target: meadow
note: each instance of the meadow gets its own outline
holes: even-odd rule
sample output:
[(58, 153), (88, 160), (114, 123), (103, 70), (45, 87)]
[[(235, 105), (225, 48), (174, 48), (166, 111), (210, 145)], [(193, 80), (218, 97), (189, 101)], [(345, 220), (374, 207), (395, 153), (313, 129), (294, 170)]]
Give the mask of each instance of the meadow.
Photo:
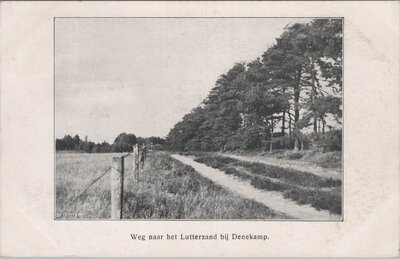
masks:
[[(282, 219), (289, 218), (289, 216), (273, 211), (264, 205), (255, 201), (243, 198), (215, 184), (198, 173), (191, 167), (171, 158), (168, 153), (160, 152), (150, 152), (146, 163), (141, 173), (139, 182), (133, 180), (132, 161), (131, 156), (125, 157), (125, 175), (123, 209), (123, 219), (272, 219), (277, 218)], [(110, 218), (111, 211), (110, 182), (110, 174), (105, 171), (111, 166), (111, 157), (124, 155), (115, 153), (94, 154), (76, 153), (57, 153), (56, 164), (56, 219), (105, 219)]]

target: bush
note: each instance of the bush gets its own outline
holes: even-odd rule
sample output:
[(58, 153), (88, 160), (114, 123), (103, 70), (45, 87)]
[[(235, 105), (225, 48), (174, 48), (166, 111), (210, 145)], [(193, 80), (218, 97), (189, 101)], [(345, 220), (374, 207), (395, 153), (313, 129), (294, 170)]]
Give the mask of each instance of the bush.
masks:
[(256, 188), (261, 189), (265, 189), (269, 191), (277, 191), (282, 192), (291, 187), (286, 184), (274, 182), (268, 179), (263, 177), (263, 178), (256, 176), (251, 179), (251, 185), (252, 185)]
[(314, 190), (295, 189), (291, 189), (284, 192), (284, 197), (289, 198), (295, 201), (300, 204), (311, 204), (315, 208), (321, 210), (327, 210), (333, 213), (340, 214), (342, 213), (342, 208), (341, 195), (335, 194), (329, 192)]
[(288, 152), (285, 154), (285, 158), (292, 160), (297, 160), (302, 158), (303, 157), (303, 153), (299, 152)]
[(221, 169), (225, 174), (229, 175), (233, 175), (243, 180), (248, 180), (246, 179), (253, 178), (251, 176), (246, 173), (242, 172), (241, 172), (235, 168), (226, 166), (225, 166)]
[(250, 173), (261, 175), (265, 174), (266, 170), (265, 166), (263, 164), (257, 163), (251, 163), (248, 167), (248, 169), (252, 172)]
[(326, 168), (336, 168), (341, 167), (342, 159), (342, 152), (340, 151), (327, 152), (323, 152), (316, 150), (312, 150), (314, 151), (306, 152), (305, 154), (302, 159), (302, 160), (316, 164), (319, 166)]
[(337, 152), (327, 153), (318, 160), (317, 164), (325, 168), (330, 168), (341, 167), (342, 160), (341, 153), (336, 151)]
[(238, 170), (232, 167), (225, 167), (221, 169), (227, 174), (230, 175), (234, 174), (232, 175), (234, 175), (238, 174)]
[(216, 169), (220, 169), (225, 166), (224, 165), (224, 164), (220, 162), (216, 159), (214, 157), (208, 156), (202, 156), (204, 157), (199, 157), (194, 159), (196, 162), (205, 164)]
[(317, 145), (323, 152), (334, 151), (341, 151), (342, 149), (342, 130), (333, 130), (318, 136), (318, 137), (317, 141), (316, 139)]

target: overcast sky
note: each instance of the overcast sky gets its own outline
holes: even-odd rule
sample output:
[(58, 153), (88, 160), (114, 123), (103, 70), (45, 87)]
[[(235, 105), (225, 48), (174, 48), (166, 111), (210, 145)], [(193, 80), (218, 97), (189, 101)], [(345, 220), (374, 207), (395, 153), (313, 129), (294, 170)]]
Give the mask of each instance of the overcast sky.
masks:
[(228, 71), (236, 62), (253, 60), (261, 55), (283, 31), (286, 25), (297, 22), (306, 22), (310, 19), (255, 18), (251, 19), (236, 19), (232, 18), (212, 19), (111, 18), (56, 18), (56, 137), (61, 138), (66, 134), (74, 135), (78, 134), (83, 138), (87, 135), (90, 140), (97, 142), (106, 141), (113, 142), (118, 134), (124, 132), (146, 137), (151, 136), (166, 136), (171, 128), (187, 113), (201, 103), (215, 83), (219, 75)]

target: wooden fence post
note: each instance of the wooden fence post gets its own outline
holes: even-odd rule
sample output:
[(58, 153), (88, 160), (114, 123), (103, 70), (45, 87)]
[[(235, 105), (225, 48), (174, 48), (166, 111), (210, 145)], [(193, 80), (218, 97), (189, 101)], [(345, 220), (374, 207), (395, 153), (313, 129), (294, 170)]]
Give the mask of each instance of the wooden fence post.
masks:
[(144, 164), (146, 162), (147, 156), (147, 146), (146, 142), (143, 146), (142, 150), (144, 159)]
[(112, 158), (111, 181), (111, 219), (121, 219), (122, 217), (123, 203), (123, 195), (124, 173), (124, 157), (114, 157)]
[(136, 175), (135, 171), (136, 167), (136, 144), (133, 145), (132, 156), (132, 167), (133, 175), (133, 179), (136, 180)]
[(144, 144), (140, 145), (139, 150), (139, 170), (140, 172), (143, 168), (143, 145)]
[(135, 181), (139, 182), (140, 165), (140, 151), (139, 144), (136, 144), (133, 149), (133, 154), (132, 154), (134, 158), (133, 159), (133, 173)]

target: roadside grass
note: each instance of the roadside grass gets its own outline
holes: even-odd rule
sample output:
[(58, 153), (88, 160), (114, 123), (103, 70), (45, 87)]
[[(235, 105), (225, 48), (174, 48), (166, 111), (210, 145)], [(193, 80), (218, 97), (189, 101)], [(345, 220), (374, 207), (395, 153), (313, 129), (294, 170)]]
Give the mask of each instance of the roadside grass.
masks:
[(328, 210), (334, 213), (338, 214), (342, 214), (342, 205), (341, 194), (336, 192), (331, 192), (314, 190), (294, 189), (289, 189), (284, 192), (284, 197), (289, 198), (295, 201), (300, 204), (310, 204), (317, 209)]
[(305, 161), (316, 164), (322, 167), (327, 168), (341, 168), (342, 166), (342, 152), (338, 151), (328, 152), (324, 153), (320, 152), (315, 152), (309, 151), (311, 152), (305, 152), (304, 156), (303, 156), (302, 160)]
[[(259, 189), (265, 189), (269, 191), (278, 191), (283, 193), (284, 198), (292, 199), (299, 204), (309, 204), (318, 210), (323, 209), (340, 215), (342, 211), (341, 200), (341, 192), (336, 190), (341, 186), (341, 180), (327, 179), (312, 174), (291, 169), (286, 169), (254, 162), (246, 162), (216, 155), (204, 154), (194, 159), (196, 161), (221, 170), (229, 175), (234, 175), (244, 180), (250, 180), (250, 184)], [(240, 167), (245, 169), (248, 173), (238, 170)], [(321, 188), (332, 188), (332, 190), (324, 190)], [(273, 182), (271, 178), (278, 180)]]
[[(203, 177), (191, 167), (171, 158), (167, 153), (150, 153), (147, 161), (138, 183), (133, 180), (132, 163), (128, 156), (125, 161), (124, 205), (123, 218), (134, 219), (249, 219), (288, 218), (286, 215), (274, 212), (262, 204), (251, 200), (245, 199), (226, 190)], [(111, 153), (105, 154), (57, 154), (56, 163), (56, 218), (110, 218), (111, 211), (110, 182), (109, 172), (83, 192), (90, 183), (111, 166), (111, 158), (120, 154)]]
[[(271, 152), (267, 151), (260, 150), (248, 151), (239, 151), (241, 150), (232, 151), (233, 154), (236, 154), (250, 156), (261, 156), (273, 158), (277, 159), (294, 160), (305, 163), (331, 169), (341, 170), (342, 166), (342, 151), (333, 151), (323, 152), (317, 149), (312, 149), (300, 151), (278, 149)], [(192, 152), (195, 153), (205, 153), (203, 152)]]
[(129, 185), (125, 194), (125, 205), (124, 218), (185, 219), (254, 219), (277, 218), (287, 218), (287, 216), (276, 213), (260, 203), (251, 200), (245, 199), (226, 190), (203, 177), (192, 168), (172, 158), (167, 153), (155, 153), (150, 157), (148, 165), (146, 165), (139, 184), (133, 182)]
[(342, 151), (337, 151), (323, 152), (319, 150), (315, 149), (311, 149), (309, 150), (300, 151), (286, 150), (276, 150), (272, 152), (263, 152), (253, 153), (256, 155), (260, 155), (273, 158), (282, 159), (292, 160), (296, 160), (319, 166), (324, 168), (341, 169), (342, 163)]
[(262, 163), (241, 161), (233, 158), (226, 157), (215, 155), (206, 154), (202, 154), (202, 156), (195, 159), (196, 162), (207, 164), (207, 165), (217, 169), (222, 169), (228, 165), (233, 166), (240, 166), (245, 168), (251, 173), (256, 175), (265, 176), (272, 178), (279, 179), (284, 181), (290, 183), (304, 187), (336, 187), (341, 186), (341, 180), (335, 180), (331, 178), (322, 178), (313, 174), (292, 169), (287, 169), (275, 166), (267, 165)]
[(335, 180), (331, 178), (323, 178), (313, 174), (292, 169), (288, 169), (270, 165), (255, 162), (237, 161), (235, 163), (248, 169), (254, 174), (271, 177), (272, 178), (281, 179), (287, 182), (295, 184), (300, 186), (307, 187), (334, 187), (341, 186), (341, 180)]

